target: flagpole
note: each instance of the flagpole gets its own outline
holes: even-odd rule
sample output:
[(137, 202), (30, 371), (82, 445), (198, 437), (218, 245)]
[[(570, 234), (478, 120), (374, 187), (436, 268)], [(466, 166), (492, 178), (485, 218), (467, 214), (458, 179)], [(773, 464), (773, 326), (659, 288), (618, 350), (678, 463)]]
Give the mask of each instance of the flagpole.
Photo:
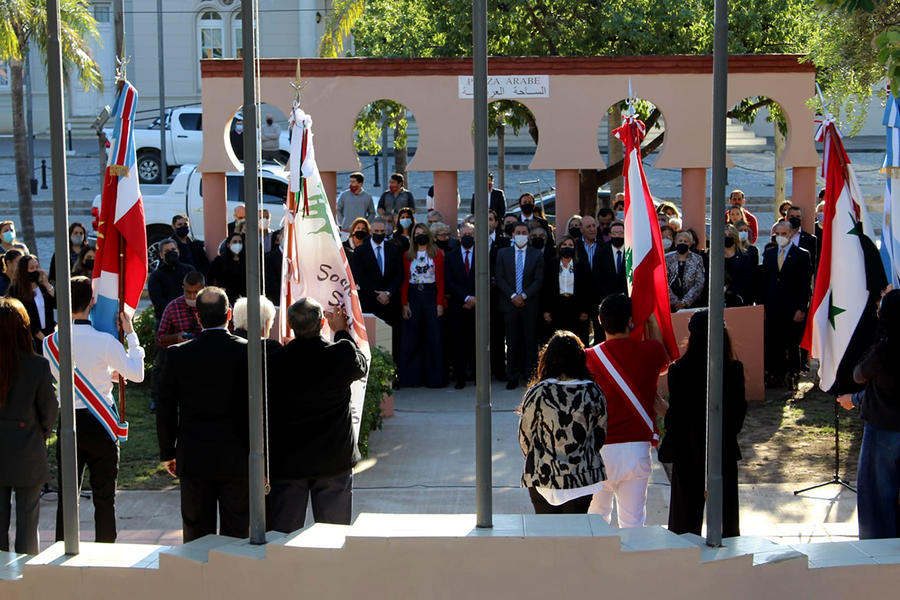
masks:
[(78, 488), (76, 479), (76, 428), (75, 423), (72, 340), (71, 296), (69, 284), (70, 277), (65, 140), (65, 120), (63, 104), (62, 62), (60, 40), (60, 17), (58, 0), (47, 0), (47, 53), (50, 130), (51, 137), (52, 185), (53, 199), (57, 281), (63, 283), (56, 288), (58, 320), (59, 369), (58, 388), (60, 407), (60, 427), (59, 431), (61, 488), (64, 517), (63, 521), (64, 549), (67, 555), (79, 554), (79, 523)]
[(257, 545), (266, 544), (265, 525), (265, 489), (263, 429), (262, 341), (260, 337), (260, 250), (257, 154), (257, 114), (255, 22), (257, 0), (245, 0), (242, 4), (243, 48), (244, 193), (247, 225), (246, 236), (247, 323), (248, 349), (249, 437), (250, 444), (249, 470), (250, 543)]
[(486, 0), (473, 0), (472, 29), (473, 33), (474, 141), (476, 245), (479, 255), (475, 262), (476, 276), (476, 465), (476, 497), (477, 527), (492, 528), (492, 468), (491, 457), (492, 449), (491, 428), (492, 412), (490, 386), (490, 321), (489, 304), (490, 288), (488, 252), (489, 247), (488, 216), (488, 140), (487, 97), (487, 17)]
[(707, 392), (707, 545), (714, 547), (721, 546), (722, 538), (723, 495), (722, 474), (722, 401), (724, 349), (724, 245), (726, 166), (726, 131), (728, 56), (728, 0), (715, 0), (715, 18), (713, 68), (712, 182), (710, 204), (709, 294), (708, 333)]

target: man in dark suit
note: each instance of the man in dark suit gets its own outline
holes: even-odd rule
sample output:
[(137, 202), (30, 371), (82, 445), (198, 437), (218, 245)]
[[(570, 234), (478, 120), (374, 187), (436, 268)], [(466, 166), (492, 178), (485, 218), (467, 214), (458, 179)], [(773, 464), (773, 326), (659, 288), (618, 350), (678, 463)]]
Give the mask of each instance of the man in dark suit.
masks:
[(511, 246), (510, 238), (504, 236), (499, 226), (503, 215), (499, 215), (491, 209), (489, 213), (489, 251), (491, 287), (490, 302), (490, 321), (491, 325), (490, 340), (491, 374), (498, 379), (506, 381), (506, 359), (504, 318), (499, 309), (498, 294), (495, 281), (496, 261), (499, 250)]
[(602, 245), (596, 252), (594, 260), (599, 265), (600, 283), (598, 298), (600, 303), (609, 295), (620, 293), (627, 294), (627, 288), (625, 267), (624, 236), (624, 223), (615, 220), (610, 226), (610, 239), (608, 243)]
[(587, 266), (591, 276), (592, 290), (590, 296), (588, 315), (593, 332), (593, 344), (597, 344), (605, 340), (605, 336), (599, 321), (599, 305), (605, 295), (604, 272), (601, 268), (602, 262), (601, 256), (603, 244), (598, 236), (598, 224), (595, 218), (589, 215), (582, 218), (581, 238), (577, 240), (576, 250), (579, 262)]
[[(349, 525), (352, 511), (352, 468), (358, 458), (352, 430), (351, 403), (351, 384), (367, 374), (367, 360), (350, 336), (347, 314), (339, 307), (332, 312), (323, 314), (321, 305), (311, 298), (302, 298), (288, 308), (287, 318), (295, 337), (278, 354), (269, 372), (270, 386), (269, 406), (271, 483), (269, 529), (288, 533), (304, 527), (308, 503), (311, 499), (315, 521)], [(328, 341), (321, 336), (325, 321), (334, 333), (334, 343)]]
[(197, 295), (196, 309), (203, 331), (195, 338), (168, 348), (157, 409), (157, 427), (161, 459), (168, 473), (180, 478), (184, 543), (216, 532), (217, 508), (221, 535), (244, 538), (249, 536), (248, 459), (249, 455), (248, 422), (247, 341), (230, 334), (226, 328), (232, 313), (225, 291), (217, 287), (206, 287)]
[(802, 208), (793, 204), (788, 210), (786, 215), (792, 229), (792, 235), (791, 240), (793, 245), (798, 246), (808, 252), (811, 258), (812, 272), (815, 273), (818, 258), (817, 249), (817, 237), (801, 229), (802, 215)]
[[(521, 221), (530, 226), (534, 222), (538, 223), (548, 234), (552, 231), (547, 220), (544, 218), (535, 214), (535, 199), (532, 194), (526, 192), (521, 195), (519, 199), (519, 205), (521, 212)], [(553, 245), (552, 236), (549, 241), (549, 245)]]
[(475, 289), (475, 259), (474, 244), (475, 227), (468, 223), (463, 223), (459, 230), (460, 238), (460, 246), (447, 254), (445, 262), (445, 288), (449, 297), (449, 312), (452, 335), (448, 336), (452, 341), (451, 353), (456, 389), (464, 389), (468, 371), (475, 374), (475, 309), (476, 302)]
[(535, 370), (537, 355), (537, 321), (540, 309), (540, 293), (542, 288), (544, 272), (544, 262), (539, 252), (528, 246), (528, 226), (521, 222), (515, 225), (513, 232), (514, 246), (498, 251), (496, 268), (496, 281), (499, 309), (504, 315), (507, 345), (507, 389), (516, 389), (520, 377), (528, 378)]
[[(554, 246), (549, 245), (548, 240), (548, 232), (540, 224), (533, 220), (529, 225), (529, 245), (540, 253), (543, 264), (544, 274), (543, 278), (545, 282), (559, 272), (559, 263), (557, 259), (556, 250)], [(540, 310), (538, 320), (538, 345), (540, 346), (547, 342), (552, 335), (554, 331), (553, 327), (542, 317), (543, 309)]]
[(362, 310), (377, 316), (393, 327), (399, 317), (399, 291), (402, 281), (402, 260), (399, 248), (387, 241), (388, 224), (382, 219), (377, 219), (371, 224), (371, 237), (357, 247), (351, 260), (351, 267), (355, 282), (358, 287)]
[[(497, 216), (502, 217), (506, 212), (506, 200), (504, 191), (501, 189), (494, 188), (494, 177), (493, 173), (489, 173), (488, 178), (488, 189), (489, 193), (488, 204), (489, 209), (494, 211)], [(475, 195), (473, 194), (470, 206), (470, 214), (475, 215)]]
[(788, 221), (779, 221), (774, 228), (776, 245), (767, 249), (763, 254), (761, 294), (765, 310), (765, 364), (768, 386), (779, 387), (784, 385), (786, 376), (790, 376), (792, 385), (800, 368), (799, 346), (808, 310), (812, 270), (809, 252), (791, 243), (792, 229)]
[(180, 262), (189, 265), (206, 276), (208, 274), (210, 263), (206, 253), (205, 247), (202, 241), (193, 239), (190, 235), (190, 220), (186, 215), (178, 214), (172, 218), (172, 227), (179, 254), (179, 258)]

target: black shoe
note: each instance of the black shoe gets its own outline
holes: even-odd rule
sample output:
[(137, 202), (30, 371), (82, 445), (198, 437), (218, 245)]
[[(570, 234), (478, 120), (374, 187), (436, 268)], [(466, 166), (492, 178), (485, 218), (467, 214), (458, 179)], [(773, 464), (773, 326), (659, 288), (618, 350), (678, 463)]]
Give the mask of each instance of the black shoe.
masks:
[(506, 387), (507, 390), (515, 390), (518, 386), (518, 381), (516, 380), (511, 380), (507, 382)]
[(465, 387), (465, 382), (463, 381), (457, 381), (454, 387), (458, 390), (466, 388)]

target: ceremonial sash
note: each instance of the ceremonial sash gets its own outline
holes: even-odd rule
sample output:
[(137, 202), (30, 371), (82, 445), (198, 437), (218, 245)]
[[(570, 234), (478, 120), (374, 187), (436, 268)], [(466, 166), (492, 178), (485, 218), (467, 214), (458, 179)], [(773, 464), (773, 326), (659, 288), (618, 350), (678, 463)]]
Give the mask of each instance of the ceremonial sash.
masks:
[[(83, 402), (91, 413), (101, 424), (114, 441), (126, 441), (128, 437), (128, 423), (120, 421), (118, 410), (114, 403), (110, 406), (104, 398), (81, 372), (78, 368), (74, 366), (74, 390), (76, 397)], [(46, 337), (44, 341), (45, 354), (48, 356), (59, 373), (59, 361), (58, 332)]]
[(652, 434), (652, 446), (658, 446), (659, 437), (654, 420), (648, 414), (635, 393), (635, 387), (627, 376), (625, 371), (617, 363), (610, 352), (605, 348), (602, 343), (591, 348), (599, 360), (598, 366), (606, 373), (608, 379), (615, 384), (639, 418), (644, 422)]

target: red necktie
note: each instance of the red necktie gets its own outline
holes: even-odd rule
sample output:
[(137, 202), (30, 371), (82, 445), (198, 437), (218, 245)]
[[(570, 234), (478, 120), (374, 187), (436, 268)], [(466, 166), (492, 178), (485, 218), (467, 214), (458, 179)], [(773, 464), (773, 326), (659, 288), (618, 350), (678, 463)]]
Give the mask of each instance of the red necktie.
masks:
[(465, 262), (466, 276), (468, 277), (470, 273), (469, 251), (465, 251)]

